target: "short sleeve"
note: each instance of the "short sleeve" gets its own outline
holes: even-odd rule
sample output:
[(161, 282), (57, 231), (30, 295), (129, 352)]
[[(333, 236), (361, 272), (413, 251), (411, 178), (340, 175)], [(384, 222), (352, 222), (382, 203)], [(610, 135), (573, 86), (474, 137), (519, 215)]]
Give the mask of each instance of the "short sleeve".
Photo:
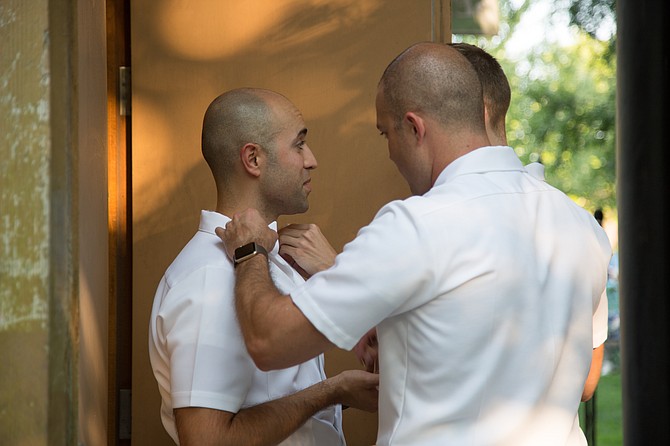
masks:
[(385, 319), (417, 307), (434, 296), (434, 276), (428, 260), (433, 256), (427, 252), (433, 249), (429, 242), (421, 239), (421, 234), (427, 232), (421, 229), (421, 224), (405, 207), (405, 202), (393, 202), (382, 209), (371, 223), (360, 231), (355, 240), (345, 246), (332, 268), (317, 274), (291, 294), (293, 301), (316, 328), (333, 343), (341, 348), (351, 349), (367, 331)]
[(602, 294), (593, 316), (593, 348), (596, 348), (604, 343), (608, 335), (608, 302), (606, 289)]
[(220, 267), (203, 267), (181, 280), (169, 290), (163, 301), (158, 317), (159, 329), (166, 345), (171, 376), (170, 381), (173, 408), (198, 406), (234, 412), (239, 410), (251, 385), (255, 369), (252, 361), (248, 355), (235, 317), (232, 285), (221, 278), (232, 274)]

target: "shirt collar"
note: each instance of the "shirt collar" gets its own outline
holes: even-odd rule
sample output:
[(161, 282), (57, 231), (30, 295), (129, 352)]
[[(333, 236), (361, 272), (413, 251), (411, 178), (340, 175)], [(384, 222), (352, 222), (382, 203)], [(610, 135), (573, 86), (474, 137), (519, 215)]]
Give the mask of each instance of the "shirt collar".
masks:
[(525, 171), (523, 165), (512, 148), (507, 146), (485, 146), (472, 151), (458, 158), (449, 164), (440, 174), (435, 182), (434, 187), (448, 182), (461, 175), (482, 173), (496, 171)]
[[(225, 227), (227, 223), (232, 220), (228, 216), (218, 213), (218, 212), (202, 210), (200, 219), (199, 230), (216, 236), (215, 231), (216, 227)], [(275, 232), (277, 231), (277, 222), (273, 221), (267, 226)], [(274, 254), (278, 254), (279, 245), (277, 241), (274, 246), (271, 252)]]

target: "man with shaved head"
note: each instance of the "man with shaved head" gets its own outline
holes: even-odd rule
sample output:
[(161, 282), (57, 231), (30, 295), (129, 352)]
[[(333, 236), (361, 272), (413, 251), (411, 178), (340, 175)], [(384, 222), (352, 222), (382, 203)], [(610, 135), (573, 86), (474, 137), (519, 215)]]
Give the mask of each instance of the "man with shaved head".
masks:
[[(232, 216), (250, 207), (256, 209), (265, 226), (275, 232), (277, 216), (306, 212), (311, 188), (310, 173), (318, 164), (306, 141), (307, 130), (300, 111), (284, 97), (274, 92), (260, 89), (238, 89), (224, 93), (212, 102), (205, 113), (202, 134), (202, 153), (212, 172), (217, 188), (216, 211), (202, 211), (198, 231), (169, 267), (158, 286), (151, 315), (149, 348), (151, 362), (162, 398), (161, 417), (166, 430), (178, 445), (343, 445), (340, 403), (371, 411), (376, 409), (378, 376), (364, 371), (346, 371), (332, 378), (325, 377), (322, 355), (313, 356), (283, 369), (269, 372), (257, 368), (246, 350), (234, 311), (234, 263), (227, 257), (215, 232), (216, 226), (225, 226)], [(268, 268), (277, 287), (284, 292), (289, 292), (304, 280), (279, 254), (277, 245), (255, 246), (246, 256), (260, 254), (270, 263)]]
[[(387, 68), (379, 82), (376, 99), (377, 128), (387, 140), (389, 155), (410, 186), (412, 197), (387, 203), (337, 258), (333, 267), (313, 275), (306, 283), (286, 294), (272, 285), (266, 258), (257, 255), (241, 262), (236, 269), (236, 309), (247, 347), (254, 361), (263, 368), (285, 367), (322, 353), (335, 345), (350, 350), (370, 328), (377, 326), (380, 376), (378, 445), (510, 445), (586, 445), (576, 413), (592, 355), (592, 316), (605, 288), (610, 250), (608, 239), (592, 217), (561, 192), (528, 174), (511, 147), (489, 145), (481, 85), (473, 66), (456, 49), (443, 44), (417, 43), (401, 53)], [(229, 256), (236, 256), (236, 247), (251, 243), (271, 247), (278, 235), (264, 224), (257, 210), (251, 209), (235, 216), (225, 227), (216, 228)]]
[[(511, 96), (510, 86), (506, 76), (498, 61), (491, 55), (477, 46), (465, 43), (455, 43), (450, 45), (461, 53), (471, 63), (477, 74), (482, 85), (486, 127), (488, 136), (492, 145), (507, 145), (505, 118), (510, 104)], [(581, 399), (584, 403), (593, 397), (600, 378), (604, 352), (604, 345), (608, 321), (607, 296), (604, 292), (593, 320), (594, 331), (592, 359), (589, 373), (587, 377)], [(528, 172), (540, 180), (545, 181), (544, 167), (541, 163), (535, 162), (524, 166)]]

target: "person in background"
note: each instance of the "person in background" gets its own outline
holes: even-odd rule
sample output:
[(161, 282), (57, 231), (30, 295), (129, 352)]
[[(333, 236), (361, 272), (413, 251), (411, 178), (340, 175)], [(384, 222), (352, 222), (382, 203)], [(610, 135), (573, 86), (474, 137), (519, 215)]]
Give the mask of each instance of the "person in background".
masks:
[[(482, 86), (486, 126), (489, 139), (492, 145), (507, 146), (507, 140), (505, 120), (511, 99), (511, 91), (509, 83), (504, 71), (497, 60), (491, 55), (477, 46), (465, 43), (449, 44), (467, 58), (476, 71)], [(590, 400), (594, 394), (601, 375), (604, 353), (604, 339), (601, 343), (599, 338), (594, 338), (594, 345), (590, 370), (586, 380), (582, 397), (583, 402)], [(537, 179), (545, 181), (544, 167), (541, 163), (535, 162), (525, 166), (526, 170)], [(596, 210), (594, 217), (600, 226), (602, 226), (602, 210)], [(594, 326), (598, 325), (594, 321)]]
[(443, 44), (419, 43), (402, 52), (386, 69), (377, 87), (377, 128), (387, 140), (389, 154), (410, 187), (413, 196), (387, 204), (337, 257), (334, 266), (315, 275), (288, 294), (274, 287), (264, 255), (245, 256), (253, 246), (273, 247), (277, 237), (256, 209), (247, 209), (216, 230), (229, 257), (241, 260), (236, 269), (236, 311), (248, 351), (256, 364), (265, 369), (283, 368), (318, 355), (334, 346), (350, 350), (372, 327), (378, 327), (380, 384), (378, 445), (586, 445), (577, 414), (590, 363), (594, 338), (601, 343), (606, 335), (606, 310), (604, 324), (593, 327), (594, 315), (601, 305), (611, 251), (608, 238), (592, 217), (561, 192), (529, 175), (510, 146), (490, 146), (485, 124), (481, 84), (470, 62), (455, 49)]
[[(277, 216), (306, 212), (311, 188), (311, 171), (317, 167), (317, 162), (306, 141), (307, 130), (300, 111), (286, 98), (275, 92), (259, 89), (236, 89), (224, 93), (212, 102), (205, 113), (202, 132), (202, 153), (212, 172), (217, 188), (217, 211), (202, 211), (198, 231), (166, 271), (156, 291), (150, 322), (149, 343), (150, 359), (162, 399), (161, 416), (165, 428), (175, 442), (182, 445), (340, 445), (345, 444), (341, 428), (341, 404), (371, 411), (376, 410), (378, 376), (361, 370), (346, 371), (332, 378), (325, 377), (322, 355), (313, 355), (280, 370), (268, 371), (255, 366), (245, 347), (234, 309), (234, 263), (225, 255), (214, 228), (227, 224), (229, 217), (249, 207), (258, 209), (266, 227), (274, 232)], [(258, 250), (266, 260), (273, 282), (286, 294), (305, 281), (278, 253), (278, 246), (272, 244)]]

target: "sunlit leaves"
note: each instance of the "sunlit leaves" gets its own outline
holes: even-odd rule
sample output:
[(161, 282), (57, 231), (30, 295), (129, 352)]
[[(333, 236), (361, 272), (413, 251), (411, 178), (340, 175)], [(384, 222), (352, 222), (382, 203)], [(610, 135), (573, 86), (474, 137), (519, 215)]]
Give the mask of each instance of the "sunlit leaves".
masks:
[(598, 37), (605, 40), (613, 38), (613, 31), (615, 19), (615, 12), (616, 0), (571, 0), (569, 8), (570, 19), (571, 23), (576, 25), (593, 37)]
[(613, 58), (608, 61), (602, 56), (607, 52), (607, 44), (582, 33), (574, 46), (562, 47), (555, 45), (547, 48), (540, 55), (531, 55), (524, 65), (525, 76), (510, 76), (513, 96), (508, 118), (508, 141), (511, 146), (523, 148), (516, 152), (525, 163), (538, 160), (545, 165), (547, 178), (553, 184), (581, 201), (589, 208), (615, 206), (614, 186), (615, 176), (615, 70)]
[[(583, 31), (586, 27), (574, 21), (569, 30), (575, 38), (573, 43), (549, 43), (545, 40), (539, 40), (530, 53), (516, 60), (509, 60), (504, 44), (514, 35), (516, 25), (537, 0), (500, 0), (502, 22), (499, 37), (494, 39), (472, 36), (458, 36), (456, 40), (461, 40), (480, 46), (497, 58), (506, 72), (512, 88), (512, 100), (506, 123), (508, 141), (524, 163), (539, 161), (544, 164), (547, 180), (570, 196), (581, 205), (592, 211), (598, 207), (615, 208), (615, 85), (616, 71), (612, 40), (598, 40), (593, 28), (588, 28), (591, 34)], [(556, 14), (568, 14), (570, 4), (596, 2), (609, 7), (614, 2), (609, 0), (566, 0), (554, 3)]]

